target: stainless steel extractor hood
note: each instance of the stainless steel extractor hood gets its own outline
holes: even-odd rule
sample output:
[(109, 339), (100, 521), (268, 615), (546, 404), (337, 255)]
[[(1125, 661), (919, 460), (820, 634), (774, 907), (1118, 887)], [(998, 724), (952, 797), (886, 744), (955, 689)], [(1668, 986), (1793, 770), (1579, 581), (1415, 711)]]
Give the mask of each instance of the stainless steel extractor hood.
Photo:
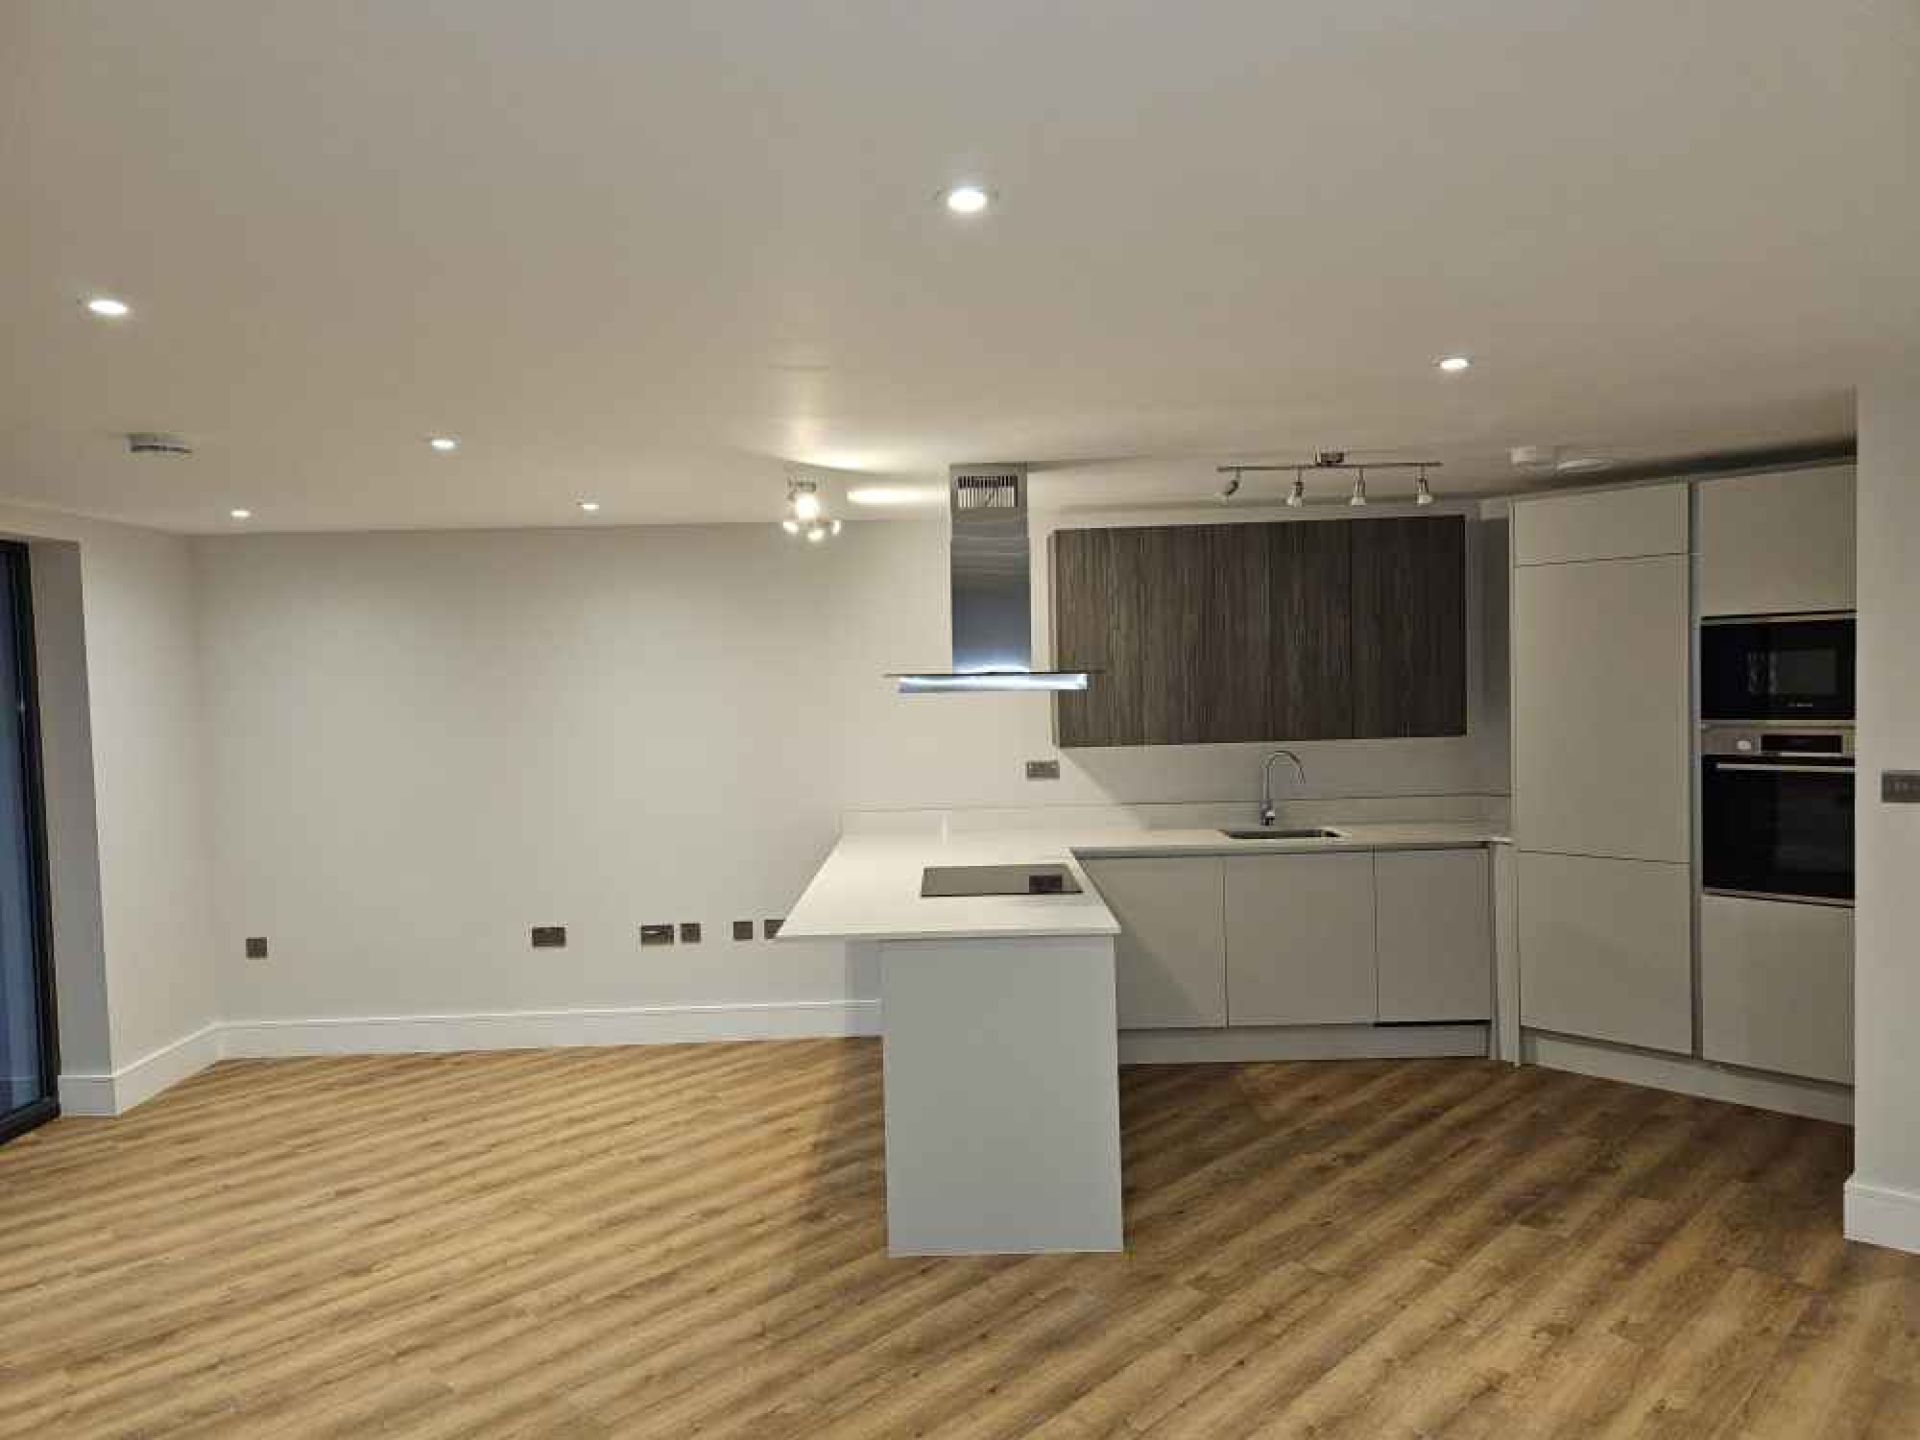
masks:
[(1071, 691), (1087, 689), (1090, 675), (1083, 671), (1034, 671), (1031, 666), (1031, 597), (1026, 465), (957, 465), (950, 469), (952, 670), (893, 675), (901, 694), (1030, 690)]

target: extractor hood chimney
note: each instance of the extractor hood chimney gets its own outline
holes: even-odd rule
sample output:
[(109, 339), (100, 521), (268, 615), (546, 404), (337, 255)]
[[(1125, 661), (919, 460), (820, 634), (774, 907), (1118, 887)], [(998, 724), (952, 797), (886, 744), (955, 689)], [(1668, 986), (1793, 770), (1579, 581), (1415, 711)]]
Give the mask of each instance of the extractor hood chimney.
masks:
[(952, 670), (894, 675), (900, 694), (999, 691), (1074, 691), (1087, 689), (1089, 677), (1085, 671), (1036, 671), (1031, 668), (1031, 596), (1027, 496), (1028, 470), (1025, 464), (957, 465), (950, 468)]

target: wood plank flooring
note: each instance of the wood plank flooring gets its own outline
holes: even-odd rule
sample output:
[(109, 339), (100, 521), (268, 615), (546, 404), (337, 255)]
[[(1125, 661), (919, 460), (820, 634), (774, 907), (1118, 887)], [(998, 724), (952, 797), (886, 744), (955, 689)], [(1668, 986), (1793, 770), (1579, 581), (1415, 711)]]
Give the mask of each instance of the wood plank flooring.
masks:
[(827, 1437), (1651, 1436), (1920, 1437), (1920, 1259), (1842, 1242), (1839, 1203), (1850, 1143), (1842, 1128), (1552, 1072), (1461, 1060), (1134, 1068), (1124, 1074), (1128, 1255), (895, 1261), (884, 1255), (879, 1047), (871, 1040), (224, 1063), (118, 1121), (63, 1120), (0, 1150), (0, 1436)]

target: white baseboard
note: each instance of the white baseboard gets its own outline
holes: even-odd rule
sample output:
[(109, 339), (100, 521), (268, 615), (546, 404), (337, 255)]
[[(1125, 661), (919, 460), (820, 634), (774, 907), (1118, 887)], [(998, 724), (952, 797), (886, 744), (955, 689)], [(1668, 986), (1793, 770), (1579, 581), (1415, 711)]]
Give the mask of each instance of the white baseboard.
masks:
[(872, 999), (436, 1015), (254, 1019), (212, 1023), (111, 1073), (67, 1072), (58, 1077), (61, 1112), (78, 1116), (116, 1116), (221, 1059), (666, 1044), (869, 1035), (879, 1034), (879, 1001)]
[(856, 999), (430, 1015), (232, 1020), (224, 1025), (227, 1056), (256, 1058), (294, 1056), (445, 1052), (475, 1050), (641, 1045), (870, 1035), (879, 1034), (879, 1001)]
[(1846, 1183), (1844, 1195), (1844, 1234), (1849, 1239), (1920, 1254), (1920, 1194), (1864, 1182), (1856, 1176)]
[(1852, 1124), (1854, 1098), (1849, 1087), (1750, 1072), (1702, 1060), (1528, 1030), (1522, 1034), (1522, 1062), (1626, 1083), (1844, 1124)]
[(1489, 1046), (1489, 1026), (1483, 1023), (1404, 1026), (1343, 1025), (1149, 1030), (1121, 1031), (1119, 1053), (1121, 1065), (1255, 1062), (1376, 1058), (1486, 1057)]
[(110, 1073), (68, 1072), (59, 1076), (58, 1093), (62, 1114), (85, 1116), (116, 1116), (124, 1113), (219, 1060), (224, 1055), (222, 1026), (216, 1022), (157, 1049)]

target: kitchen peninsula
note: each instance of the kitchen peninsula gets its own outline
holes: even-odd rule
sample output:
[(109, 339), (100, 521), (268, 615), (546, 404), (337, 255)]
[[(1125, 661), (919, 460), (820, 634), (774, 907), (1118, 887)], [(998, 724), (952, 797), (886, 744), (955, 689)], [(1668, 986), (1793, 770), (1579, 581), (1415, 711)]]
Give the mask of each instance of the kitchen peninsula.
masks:
[[(786, 919), (782, 939), (844, 941), (874, 949), (882, 1011), (889, 1246), (894, 1254), (1023, 1253), (1122, 1249), (1118, 1074), (1122, 1028), (1185, 1047), (1215, 1045), (1224, 1059), (1253, 1043), (1295, 1043), (1307, 1055), (1484, 1053), (1492, 995), (1491, 905), (1485, 851), (1493, 830), (1479, 821), (1341, 824), (1314, 838), (1232, 839), (1218, 826), (1150, 829), (1102, 815), (1090, 824), (1041, 815), (855, 817)], [(1078, 893), (923, 896), (928, 868), (1064, 866)], [(1420, 934), (1418, 972), (1398, 984), (1400, 935), (1411, 926)], [(1430, 906), (1440, 891), (1455, 894), (1455, 936)], [(1457, 978), (1434, 986), (1449, 964)]]

